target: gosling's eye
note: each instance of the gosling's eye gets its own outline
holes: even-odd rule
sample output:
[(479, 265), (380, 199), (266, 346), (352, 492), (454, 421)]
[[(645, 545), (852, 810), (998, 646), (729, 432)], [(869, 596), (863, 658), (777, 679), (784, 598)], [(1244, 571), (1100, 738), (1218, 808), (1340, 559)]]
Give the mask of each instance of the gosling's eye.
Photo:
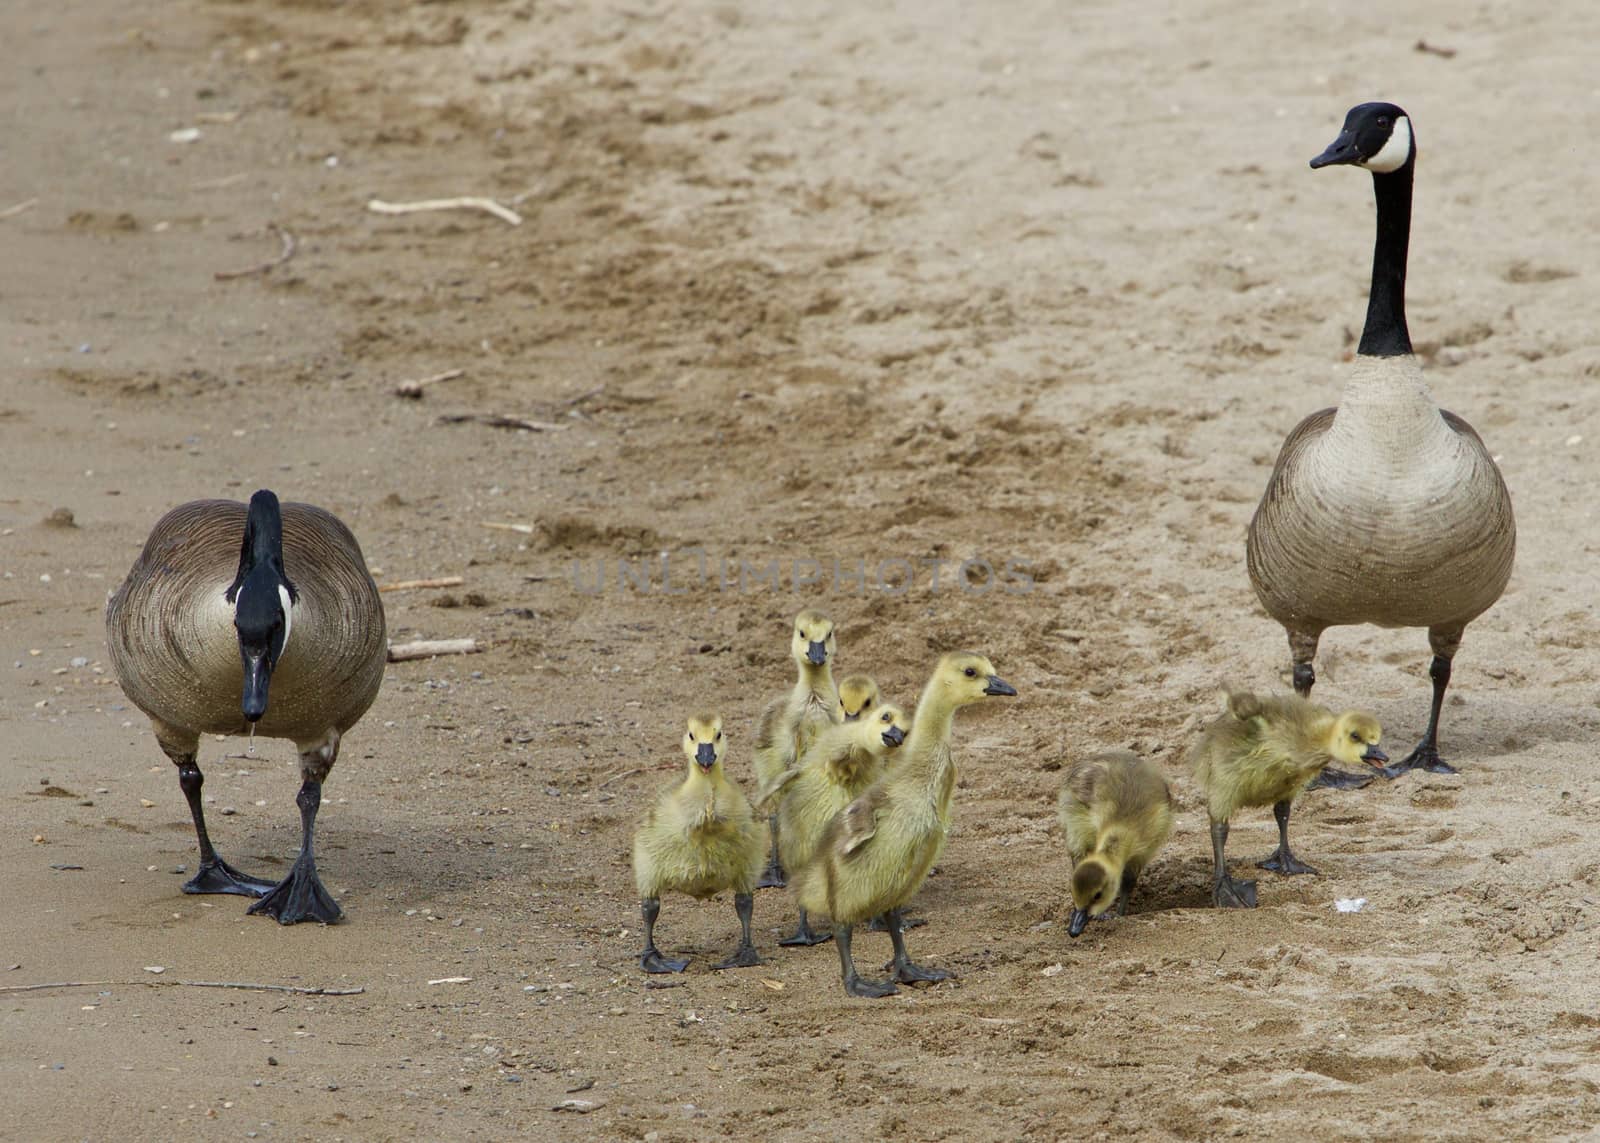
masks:
[(1350, 739), (1354, 742), (1361, 742), (1361, 735), (1359, 731), (1352, 731), (1350, 734)]
[(975, 668), (969, 667), (965, 669), (964, 673), (967, 677), (972, 678), (977, 676), (977, 672)]
[(723, 737), (722, 731), (721, 733), (720, 731), (716, 733), (715, 740), (717, 741), (721, 741)]

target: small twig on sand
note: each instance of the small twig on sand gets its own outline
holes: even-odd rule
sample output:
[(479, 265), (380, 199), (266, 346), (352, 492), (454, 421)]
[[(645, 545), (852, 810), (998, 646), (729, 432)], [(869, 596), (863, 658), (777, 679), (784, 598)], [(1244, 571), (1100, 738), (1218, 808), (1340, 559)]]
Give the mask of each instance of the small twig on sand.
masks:
[(417, 380), (409, 380), (398, 383), (393, 390), (396, 396), (412, 399), (421, 399), (425, 388), (430, 385), (455, 379), (464, 375), (465, 369), (456, 368)]
[(613, 775), (598, 784), (595, 788), (602, 789), (616, 781), (639, 774), (666, 770), (676, 768), (678, 763), (672, 762), (652, 766), (636, 767)]
[(281, 992), (310, 995), (343, 996), (365, 993), (364, 987), (341, 989), (322, 987), (305, 987), (246, 982), (227, 982), (147, 980), (109, 981), (71, 981), (0, 987), (0, 992), (11, 993), (66, 988), (99, 987), (129, 987), (137, 985), (156, 987), (171, 987), (175, 986)]
[(480, 650), (474, 638), (442, 640), (425, 640), (402, 644), (392, 644), (388, 649), (388, 662), (398, 662), (443, 655), (476, 653)]
[(297, 248), (296, 240), (290, 232), (274, 223), (267, 223), (267, 229), (277, 233), (282, 243), (280, 253), (275, 258), (244, 269), (233, 271), (216, 271), (213, 276), (218, 280), (230, 280), (267, 272), (292, 258)]
[(463, 585), (464, 579), (460, 576), (444, 576), (446, 577), (428, 578), (398, 581), (380, 586), (378, 591), (385, 593), (416, 589), (442, 588)]
[(503, 414), (479, 413), (442, 414), (439, 419), (440, 423), (452, 424), (463, 423), (480, 423), (488, 426), (530, 431), (561, 431), (567, 429), (566, 425), (531, 420)]
[(1431, 54), (1447, 59), (1453, 58), (1458, 54), (1457, 49), (1441, 47), (1430, 44), (1420, 39), (1414, 44), (1414, 50), (1420, 53)]
[(378, 199), (371, 199), (366, 206), (371, 211), (384, 214), (403, 214), (461, 209), (472, 209), (484, 211), (514, 226), (522, 223), (522, 216), (489, 198), (472, 196), (401, 203), (393, 203)]
[(562, 405), (569, 407), (575, 406), (581, 404), (589, 399), (603, 394), (606, 386), (602, 385), (567, 400)]
[(480, 521), (481, 526), (491, 529), (515, 532), (526, 535), (533, 535), (536, 529), (533, 525), (518, 523), (506, 523), (486, 521)]
[(6, 208), (0, 211), (0, 219), (6, 219), (23, 213), (38, 204), (39, 198), (34, 197)]

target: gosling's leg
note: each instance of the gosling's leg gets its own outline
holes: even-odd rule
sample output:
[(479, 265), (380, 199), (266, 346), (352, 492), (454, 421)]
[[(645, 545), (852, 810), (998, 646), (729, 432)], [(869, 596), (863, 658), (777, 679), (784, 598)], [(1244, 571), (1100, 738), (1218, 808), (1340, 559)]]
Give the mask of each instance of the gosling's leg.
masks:
[[(925, 926), (927, 922), (926, 918), (916, 917), (907, 917), (902, 914), (899, 924), (902, 932), (912, 929)], [(886, 916), (872, 917), (867, 926), (869, 931), (878, 932), (888, 931)]]
[(901, 983), (934, 982), (949, 979), (952, 974), (942, 969), (925, 969), (910, 961), (905, 946), (903, 929), (899, 910), (891, 910), (885, 916), (894, 950), (893, 965), (893, 979)]
[(341, 919), (343, 912), (321, 883), (316, 870), (314, 854), (314, 835), (315, 821), (321, 799), (321, 782), (306, 778), (296, 798), (302, 817), (302, 843), (300, 853), (286, 878), (263, 896), (246, 911), (250, 914), (263, 914), (274, 918), (285, 925), (307, 920), (332, 923)]
[(213, 847), (206, 826), (201, 795), (204, 779), (192, 752), (182, 753), (167, 751), (177, 765), (180, 785), (188, 803), (196, 832), (200, 856), (198, 873), (182, 886), (185, 893), (196, 894), (224, 893), (260, 897), (273, 888), (276, 882), (245, 874), (224, 861)]
[(1437, 746), (1437, 728), (1446, 689), (1451, 677), (1451, 658), (1437, 653), (1432, 660), (1429, 673), (1432, 684), (1432, 702), (1428, 726), (1420, 743), (1410, 754), (1392, 765), (1378, 770), (1385, 778), (1393, 778), (1413, 769), (1422, 769), (1433, 773), (1453, 774), (1459, 771), (1439, 758)]
[(757, 883), (757, 888), (786, 887), (786, 875), (779, 856), (778, 835), (779, 826), (777, 814), (773, 812), (769, 817), (770, 851), (768, 864)]
[(1255, 881), (1235, 881), (1228, 876), (1224, 857), (1224, 850), (1229, 828), (1227, 821), (1212, 820), (1210, 830), (1214, 857), (1213, 904), (1220, 908), (1255, 908), (1257, 903)]
[(653, 938), (653, 929), (660, 910), (659, 898), (653, 897), (641, 900), (641, 912), (645, 927), (645, 946), (640, 958), (640, 965), (643, 970), (650, 973), (676, 973), (684, 971), (689, 963), (688, 959), (669, 959), (662, 957), (655, 945)]
[(807, 910), (802, 906), (799, 910), (798, 924), (794, 934), (779, 941), (779, 945), (789, 947), (810, 946), (826, 942), (832, 939), (832, 934), (815, 932), (810, 926)]
[(858, 977), (851, 953), (852, 925), (836, 923), (834, 937), (840, 956), (843, 985), (848, 994), (864, 998), (880, 998), (896, 994), (898, 990), (893, 981), (869, 981)]
[(748, 893), (735, 895), (734, 901), (741, 928), (741, 939), (739, 945), (730, 957), (712, 966), (716, 969), (724, 969), (738, 967), (749, 967), (761, 964), (761, 959), (753, 944), (751, 935), (753, 904), (753, 895)]
[(1265, 860), (1257, 863), (1258, 867), (1285, 875), (1304, 874), (1315, 874), (1318, 870), (1296, 859), (1290, 849), (1288, 839), (1288, 824), (1290, 816), (1291, 803), (1288, 799), (1274, 803), (1273, 810), (1279, 831), (1279, 844), (1277, 850)]

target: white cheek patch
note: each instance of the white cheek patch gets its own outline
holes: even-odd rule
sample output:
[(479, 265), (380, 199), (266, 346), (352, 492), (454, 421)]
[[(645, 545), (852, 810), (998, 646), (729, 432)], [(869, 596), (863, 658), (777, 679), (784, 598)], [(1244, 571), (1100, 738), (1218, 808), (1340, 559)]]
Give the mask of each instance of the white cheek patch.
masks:
[(278, 592), (282, 606), (282, 610), (284, 618), (284, 627), (283, 646), (286, 650), (291, 629), (292, 601), (287, 587), (280, 583), (278, 587)]
[(1402, 167), (1411, 156), (1412, 146), (1412, 134), (1408, 118), (1402, 115), (1396, 119), (1389, 138), (1379, 152), (1359, 165), (1375, 173), (1390, 173)]

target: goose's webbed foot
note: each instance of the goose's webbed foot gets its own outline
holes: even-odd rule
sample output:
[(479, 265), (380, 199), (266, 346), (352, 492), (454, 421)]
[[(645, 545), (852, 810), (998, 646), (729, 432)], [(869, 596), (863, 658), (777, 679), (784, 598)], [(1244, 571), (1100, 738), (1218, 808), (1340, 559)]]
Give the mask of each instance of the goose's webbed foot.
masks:
[(339, 921), (343, 915), (340, 907), (320, 882), (313, 863), (301, 857), (295, 864), (289, 876), (265, 893), (246, 911), (252, 915), (264, 915), (272, 917), (281, 924), (287, 925), (309, 920), (330, 924)]
[(1425, 740), (1409, 754), (1395, 763), (1378, 770), (1386, 778), (1393, 779), (1410, 771), (1418, 769), (1437, 774), (1457, 774), (1458, 770), (1441, 759), (1434, 744)]
[(1373, 773), (1353, 773), (1326, 766), (1308, 785), (1307, 789), (1329, 788), (1336, 789), (1356, 789), (1364, 787), (1373, 780)]
[(186, 894), (234, 894), (261, 898), (277, 886), (277, 882), (248, 875), (233, 867), (218, 856), (208, 861), (202, 861), (196, 874), (182, 888)]

